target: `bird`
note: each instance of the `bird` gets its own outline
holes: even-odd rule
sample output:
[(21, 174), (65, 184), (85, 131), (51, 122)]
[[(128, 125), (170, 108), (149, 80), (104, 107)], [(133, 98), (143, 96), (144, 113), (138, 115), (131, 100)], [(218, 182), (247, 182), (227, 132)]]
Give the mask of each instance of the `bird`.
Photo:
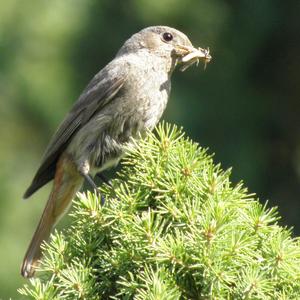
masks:
[(21, 268), (21, 275), (26, 278), (33, 277), (42, 255), (41, 244), (49, 238), (52, 229), (62, 216), (68, 211), (73, 199), (86, 180), (94, 189), (98, 189), (93, 178), (105, 170), (116, 165), (124, 154), (125, 145), (133, 138), (138, 138), (146, 132), (153, 129), (159, 121), (166, 107), (171, 89), (171, 76), (176, 66), (180, 64), (183, 70), (202, 59), (205, 64), (211, 60), (209, 49), (195, 48), (187, 36), (179, 30), (166, 26), (152, 26), (143, 29), (130, 37), (123, 45), (112, 60), (92, 78), (60, 125), (50, 141), (42, 159), (41, 163), (30, 185), (24, 195), (24, 199), (29, 197), (48, 182), (53, 180), (53, 186), (41, 217), (24, 258)]

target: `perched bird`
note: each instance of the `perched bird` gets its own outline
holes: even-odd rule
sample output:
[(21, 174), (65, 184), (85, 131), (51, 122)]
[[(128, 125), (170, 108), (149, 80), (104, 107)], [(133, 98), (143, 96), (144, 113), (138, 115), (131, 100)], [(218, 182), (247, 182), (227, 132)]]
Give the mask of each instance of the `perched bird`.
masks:
[(53, 179), (53, 188), (23, 261), (20, 273), (25, 277), (32, 277), (41, 256), (40, 246), (43, 241), (47, 240), (53, 227), (70, 206), (73, 198), (86, 179), (96, 189), (93, 179), (95, 174), (117, 164), (124, 151), (124, 146), (130, 139), (138, 136), (148, 129), (152, 130), (158, 122), (166, 106), (169, 97), (171, 86), (171, 75), (177, 64), (181, 64), (184, 69), (200, 59), (208, 62), (211, 58), (207, 49), (194, 48), (186, 35), (175, 29), (164, 26), (152, 26), (144, 29), (130, 37), (121, 48), (114, 59), (95, 75), (73, 106), (52, 138), (46, 150), (40, 166), (31, 184), (25, 193), (23, 198), (27, 198), (44, 185)]

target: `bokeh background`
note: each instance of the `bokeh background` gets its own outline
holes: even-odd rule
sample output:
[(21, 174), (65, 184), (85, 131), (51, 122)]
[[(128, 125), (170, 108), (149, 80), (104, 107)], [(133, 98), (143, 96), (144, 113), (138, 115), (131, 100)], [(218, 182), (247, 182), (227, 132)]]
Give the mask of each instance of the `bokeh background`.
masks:
[(21, 299), (15, 290), (25, 282), (19, 275), (20, 264), (39, 217), (50, 187), (44, 188), (27, 201), (20, 200), (37, 168), (43, 152), (52, 134), (63, 117), (93, 75), (112, 59), (124, 40), (143, 27), (160, 24), (174, 26), (187, 34), (196, 46), (210, 47), (213, 59), (206, 70), (194, 67), (183, 73), (174, 73), (172, 96), (163, 119), (183, 126), (188, 135), (215, 154), (215, 161), (221, 163), (224, 168), (233, 167), (232, 181), (236, 182), (243, 179), (250, 192), (255, 192), (263, 202), (269, 199), (269, 205), (278, 205), (283, 224), (294, 227), (295, 236), (300, 233), (300, 98), (300, 1), (264, 0), (210, 0), (130, 0), (126, 1), (106, 0), (67, 0), (33, 1), (6, 0), (1, 2), (0, 13), (0, 218), (0, 299)]

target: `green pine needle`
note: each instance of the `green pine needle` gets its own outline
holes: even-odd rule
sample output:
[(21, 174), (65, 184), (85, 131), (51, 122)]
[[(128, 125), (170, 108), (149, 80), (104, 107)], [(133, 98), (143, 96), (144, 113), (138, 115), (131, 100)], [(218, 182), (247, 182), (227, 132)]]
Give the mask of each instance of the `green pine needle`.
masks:
[(148, 133), (146, 138), (132, 143), (127, 149), (128, 154), (122, 163), (123, 167), (111, 187), (102, 185), (101, 190), (107, 201), (103, 207), (98, 196), (89, 192), (78, 194), (72, 214), (72, 225), (62, 233), (54, 232), (49, 243), (44, 245), (44, 257), (38, 273), (39, 277), (19, 290), (21, 294), (31, 299), (229, 299), (297, 299), (300, 294), (300, 247), (298, 238), (291, 238), (291, 231), (276, 224), (279, 219), (276, 208), (268, 208), (266, 204), (260, 204), (253, 194), (249, 194), (242, 184), (233, 185), (230, 181), (231, 170), (223, 171), (219, 165), (214, 165), (211, 154), (184, 136), (182, 130), (168, 124), (160, 124), (154, 133)]

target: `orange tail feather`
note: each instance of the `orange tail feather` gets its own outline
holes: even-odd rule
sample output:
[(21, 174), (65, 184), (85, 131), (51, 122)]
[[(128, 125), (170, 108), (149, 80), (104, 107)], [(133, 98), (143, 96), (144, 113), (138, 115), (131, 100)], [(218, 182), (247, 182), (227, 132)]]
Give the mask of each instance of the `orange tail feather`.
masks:
[(48, 240), (52, 229), (57, 222), (64, 214), (68, 210), (73, 198), (82, 185), (83, 179), (80, 175), (71, 161), (65, 156), (58, 161), (52, 190), (36, 230), (31, 241), (22, 263), (21, 270), (21, 275), (26, 278), (29, 278), (33, 276), (36, 268), (42, 255), (41, 246), (42, 242)]

